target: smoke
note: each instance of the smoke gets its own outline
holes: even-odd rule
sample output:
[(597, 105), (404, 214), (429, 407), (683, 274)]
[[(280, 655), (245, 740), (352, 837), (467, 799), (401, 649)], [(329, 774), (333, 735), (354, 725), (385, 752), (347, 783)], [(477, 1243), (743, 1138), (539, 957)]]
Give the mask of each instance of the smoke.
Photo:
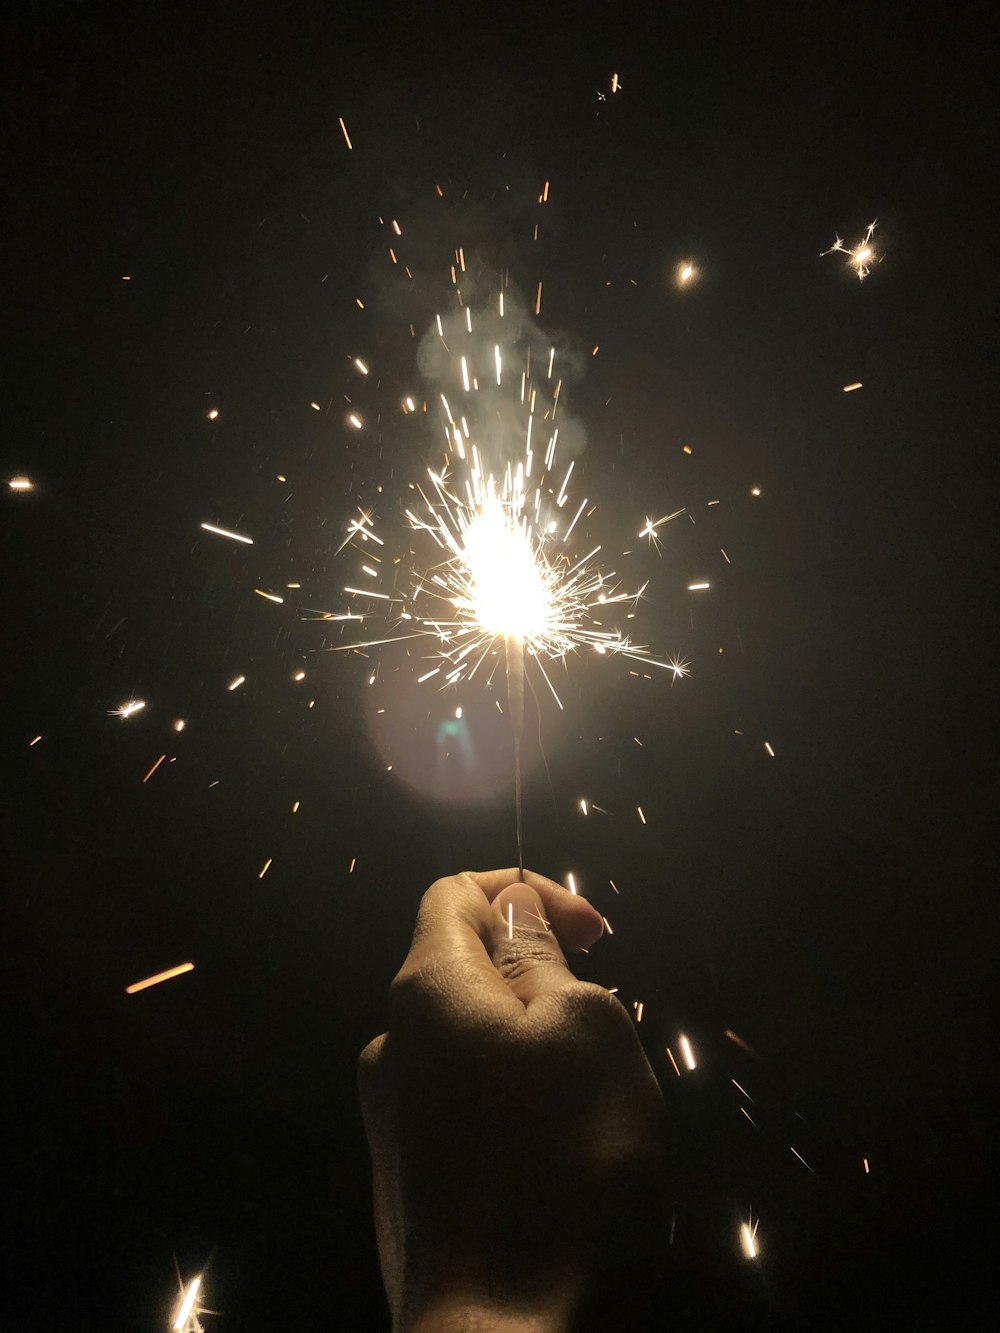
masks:
[(540, 464), (554, 432), (558, 430), (558, 458), (563, 469), (582, 454), (588, 441), (584, 423), (570, 414), (571, 387), (582, 378), (586, 363), (581, 347), (570, 336), (545, 330), (522, 293), (512, 286), (502, 288), (494, 276), (481, 269), (462, 274), (463, 307), (435, 317), (418, 344), (417, 366), (428, 388), (428, 414), (436, 412), (449, 448), (453, 452), (451, 428), (442, 396), (446, 399), (454, 421), (477, 448), (487, 471), (502, 471), (508, 461), (516, 464), (524, 455), (531, 419), (531, 449)]

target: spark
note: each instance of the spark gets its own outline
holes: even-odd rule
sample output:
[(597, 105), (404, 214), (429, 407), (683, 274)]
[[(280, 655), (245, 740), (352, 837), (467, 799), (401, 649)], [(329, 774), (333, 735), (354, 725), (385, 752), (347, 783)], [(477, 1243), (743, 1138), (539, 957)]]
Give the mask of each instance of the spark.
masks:
[(184, 731), (186, 726), (186, 721), (183, 719), (177, 719), (173, 724), (173, 730), (179, 733)]
[(698, 591), (710, 589), (710, 582), (706, 581), (702, 581), (689, 584), (688, 587), (688, 591)]
[(145, 701), (133, 699), (108, 712), (110, 716), (118, 716), (124, 720), (132, 716), (147, 707)]
[(343, 117), (338, 117), (339, 124), (341, 129), (347, 146), (349, 150), (354, 149), (345, 123)]
[(636, 808), (640, 819), (643, 825), (646, 825), (647, 822), (643, 811), (641, 806), (637, 806)]
[(685, 1064), (689, 1071), (695, 1070), (696, 1064), (694, 1053), (689, 1040), (685, 1035), (681, 1034), (678, 1039), (682, 1054)]
[(746, 1257), (751, 1260), (756, 1259), (759, 1254), (759, 1248), (756, 1238), (759, 1222), (753, 1223), (752, 1213), (747, 1223), (742, 1223), (740, 1229), (740, 1235), (743, 1251)]
[(567, 873), (566, 878), (567, 882), (567, 886), (572, 894), (576, 896), (578, 893), (574, 875), (571, 873)]
[(636, 1022), (639, 1023), (642, 1021), (644, 1009), (644, 1002), (638, 1001), (635, 1002), (636, 1016)]
[(42, 735), (38, 733), (29, 743), (29, 748), (33, 747), (41, 741)]
[(657, 532), (659, 528), (684, 514), (687, 510), (683, 508), (664, 516), (654, 521), (651, 517), (647, 516), (643, 527), (637, 535), (641, 538), (646, 536), (660, 552), (661, 542)]
[(300, 670), (292, 675), (292, 680), (296, 682), (300, 682), (305, 679), (306, 673)]
[(691, 260), (687, 260), (682, 262), (678, 265), (677, 272), (677, 281), (680, 286), (684, 286), (688, 285), (696, 279), (698, 275), (698, 271)]
[(602, 920), (606, 933), (613, 936), (614, 932), (610, 922), (606, 916), (602, 916)]
[(206, 415), (208, 420), (213, 421), (217, 420), (219, 416), (219, 410), (216, 408), (211, 408)]
[(359, 430), (363, 429), (363, 423), (360, 417), (356, 414), (353, 413), (348, 415), (348, 422), (354, 429)]
[(585, 817), (588, 813), (588, 804), (586, 798), (582, 798), (579, 802), (579, 807), (581, 812)]
[(762, 489), (758, 486), (753, 486), (750, 490), (750, 494), (754, 497), (759, 497), (762, 493)]
[(865, 1174), (870, 1174), (870, 1167), (868, 1158), (863, 1158), (863, 1166)]
[(666, 1047), (666, 1053), (677, 1076), (681, 1078), (681, 1072), (670, 1048)]
[(254, 540), (244, 535), (230, 531), (204, 521), (200, 526), (204, 530), (217, 535), (245, 544), (252, 545)]
[(246, 678), (244, 675), (239, 675), (231, 681), (227, 687), (228, 691), (232, 692), (239, 688), (245, 682)]
[(277, 604), (283, 604), (284, 599), (280, 596), (255, 587), (254, 592), (263, 598)]
[(8, 487), (11, 492), (28, 492), (34, 490), (34, 483), (28, 478), (24, 476), (18, 476), (11, 478), (8, 482)]
[(363, 359), (359, 357), (355, 357), (353, 363), (357, 370), (363, 375), (367, 376), (369, 372), (369, 368)]
[(730, 1080), (740, 1093), (752, 1104), (754, 1104), (754, 1100), (738, 1082), (734, 1077)]
[(127, 986), (125, 990), (127, 994), (133, 994), (193, 970), (195, 966), (193, 962), (188, 962), (169, 969)]
[(815, 1171), (809, 1165), (801, 1155), (794, 1147), (790, 1146), (790, 1150), (795, 1157), (813, 1174), (815, 1175)]
[(856, 381), (843, 386), (843, 392), (848, 393), (859, 390), (863, 388), (863, 382), (859, 381)]
[(273, 858), (268, 858), (263, 865), (258, 875), (259, 880), (263, 878), (272, 864)]
[(145, 784), (163, 762), (166, 757), (165, 754), (161, 754), (153, 764), (145, 775), (142, 780), (143, 784)]
[(877, 223), (877, 219), (868, 225), (864, 238), (853, 248), (846, 246), (843, 240), (838, 236), (830, 249), (821, 253), (821, 257), (830, 254), (841, 253), (847, 256), (849, 264), (857, 274), (859, 280), (863, 281), (869, 274), (873, 265), (879, 261), (871, 241)]
[(764, 748), (770, 757), (775, 757), (775, 753), (770, 743), (766, 741), (764, 743)]
[(173, 1326), (174, 1333), (185, 1333), (188, 1320), (192, 1313), (202, 1280), (202, 1275), (193, 1278), (183, 1299)]

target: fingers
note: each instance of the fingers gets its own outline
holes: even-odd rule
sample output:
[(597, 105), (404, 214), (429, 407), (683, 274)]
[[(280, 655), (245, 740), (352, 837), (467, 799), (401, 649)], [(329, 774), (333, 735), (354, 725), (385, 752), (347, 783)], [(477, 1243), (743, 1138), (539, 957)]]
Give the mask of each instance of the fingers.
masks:
[(525, 1007), (537, 996), (574, 983), (561, 950), (586, 948), (602, 935), (603, 919), (591, 905), (548, 878), (526, 871), (522, 882), (516, 869), (458, 874), (438, 881), (425, 893), (419, 909), (411, 948), (390, 990), (390, 1026), (434, 1020), (455, 1036), (484, 1030), (515, 1029), (524, 1023)]
[(545, 919), (556, 935), (562, 948), (567, 951), (574, 951), (590, 947), (603, 934), (603, 919), (585, 898), (573, 894), (555, 881), (530, 871), (525, 871), (523, 881), (517, 868), (480, 872), (471, 875), (491, 903), (510, 885), (522, 882), (531, 887), (542, 900)]

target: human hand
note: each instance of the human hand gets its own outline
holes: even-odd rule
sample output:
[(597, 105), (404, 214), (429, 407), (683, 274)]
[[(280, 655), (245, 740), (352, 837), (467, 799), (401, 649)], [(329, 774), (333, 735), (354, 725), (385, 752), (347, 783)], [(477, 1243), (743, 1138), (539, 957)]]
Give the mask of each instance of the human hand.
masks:
[(626, 1011), (606, 989), (574, 979), (562, 951), (588, 947), (602, 934), (602, 918), (588, 902), (540, 875), (502, 870), (461, 874), (436, 881), (421, 900), (411, 949), (389, 992), (389, 1030), (366, 1047), (358, 1066), (361, 1102), (373, 1165), (376, 1233), (394, 1330), (421, 1333), (427, 1330), (566, 1330), (574, 1327), (575, 1310), (592, 1295), (607, 1239), (642, 1207), (657, 1175), (662, 1097)]

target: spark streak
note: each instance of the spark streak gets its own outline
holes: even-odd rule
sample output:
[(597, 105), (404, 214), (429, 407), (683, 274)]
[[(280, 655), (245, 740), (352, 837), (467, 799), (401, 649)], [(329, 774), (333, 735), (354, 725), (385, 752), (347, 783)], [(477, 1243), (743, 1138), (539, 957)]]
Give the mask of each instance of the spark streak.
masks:
[(193, 970), (195, 966), (193, 962), (187, 962), (127, 986), (125, 990), (127, 994), (133, 994)]
[(200, 526), (204, 530), (231, 540), (250, 545), (254, 544), (252, 538), (230, 531), (207, 522), (203, 522)]
[(689, 1040), (685, 1035), (681, 1034), (678, 1039), (685, 1064), (689, 1071), (695, 1070), (696, 1064), (694, 1053)]
[(182, 1302), (173, 1326), (174, 1333), (182, 1333), (192, 1312), (202, 1281), (201, 1274), (192, 1280)]

